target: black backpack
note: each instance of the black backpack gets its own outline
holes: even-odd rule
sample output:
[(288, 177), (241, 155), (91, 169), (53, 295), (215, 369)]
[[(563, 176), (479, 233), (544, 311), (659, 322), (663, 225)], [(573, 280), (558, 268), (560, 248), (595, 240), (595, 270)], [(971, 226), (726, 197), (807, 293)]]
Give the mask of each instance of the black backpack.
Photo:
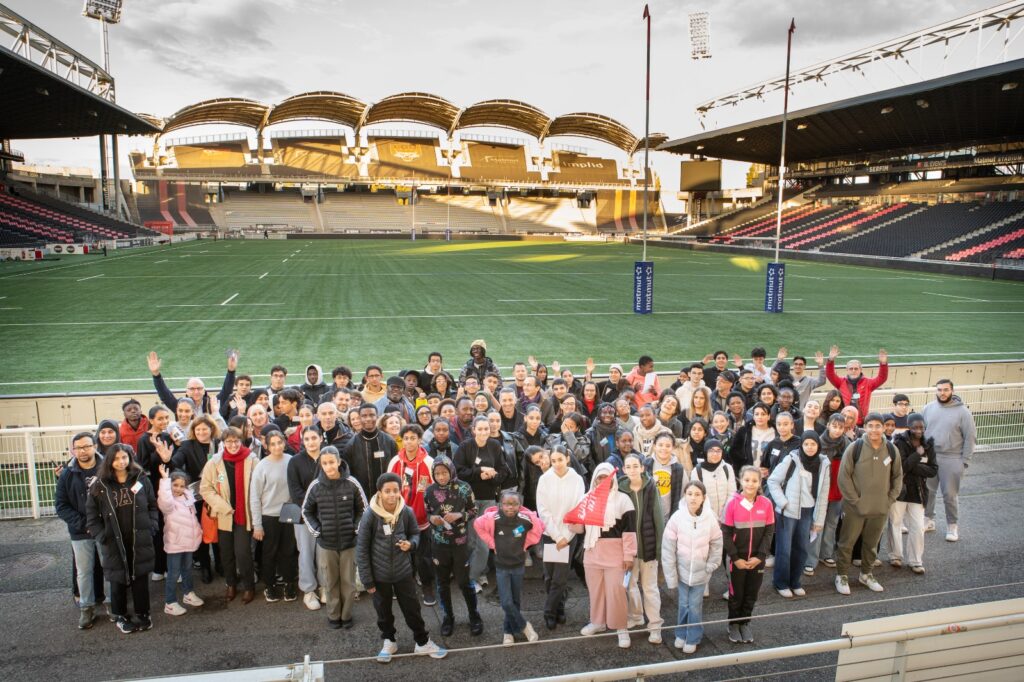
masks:
[[(854, 443), (853, 460), (855, 467), (859, 460), (864, 443), (864, 438), (858, 438)], [(893, 443), (887, 440), (884, 440), (888, 453), (893, 460), (897, 459), (899, 456), (897, 449)]]

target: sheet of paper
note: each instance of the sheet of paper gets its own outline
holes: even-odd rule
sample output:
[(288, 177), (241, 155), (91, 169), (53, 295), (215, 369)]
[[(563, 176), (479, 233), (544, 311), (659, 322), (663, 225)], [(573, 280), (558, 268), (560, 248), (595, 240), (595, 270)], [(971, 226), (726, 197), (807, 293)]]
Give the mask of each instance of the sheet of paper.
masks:
[(648, 392), (652, 389), (655, 380), (657, 376), (654, 372), (648, 372), (644, 377), (643, 391)]
[(570, 545), (566, 545), (563, 549), (559, 550), (554, 543), (546, 543), (543, 549), (543, 561), (546, 563), (561, 563), (565, 564), (569, 563), (570, 555)]

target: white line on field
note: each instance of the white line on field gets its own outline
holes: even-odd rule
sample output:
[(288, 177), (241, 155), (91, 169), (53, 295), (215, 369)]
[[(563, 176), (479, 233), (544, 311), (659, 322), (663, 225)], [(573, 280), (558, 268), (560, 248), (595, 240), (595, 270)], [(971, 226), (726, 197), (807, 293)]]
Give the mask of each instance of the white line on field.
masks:
[(168, 260), (166, 259), (158, 261), (155, 263), (153, 264), (158, 264), (168, 262)]
[(790, 277), (799, 278), (810, 279), (814, 280), (827, 281), (828, 278), (807, 276), (805, 275), (794, 274)]
[(558, 301), (575, 302), (598, 301), (607, 301), (607, 298), (550, 298), (548, 299), (498, 299), (497, 302), (537, 302)]
[[(223, 303), (219, 305), (230, 307), (249, 306), (276, 306), (285, 305), (285, 303)], [(155, 307), (160, 308), (195, 307), (208, 307), (214, 304), (162, 304)]]
[(264, 273), (257, 279), (261, 280), (266, 277), (269, 273), (270, 272), (266, 272)]
[(228, 303), (239, 295), (237, 291), (236, 293), (231, 296), (219, 305), (223, 306), (228, 304)]
[(288, 258), (284, 258), (286, 259), (282, 260), (282, 263), (286, 263), (288, 260)]
[(103, 274), (99, 274), (97, 275), (90, 276), (88, 277), (82, 278), (75, 280), (78, 282), (85, 281), (91, 279), (100, 277), (104, 276)]
[(20, 310), (23, 308), (19, 307), (0, 307), (0, 311), (15, 310)]
[[(708, 300), (715, 301), (759, 301), (763, 299), (759, 298), (711, 298)], [(785, 301), (803, 301), (803, 299), (793, 298), (786, 298)]]
[(960, 296), (940, 293), (930, 292), (921, 292), (924, 294), (957, 299), (974, 302), (991, 302), (986, 299), (982, 299)]
[(6, 296), (0, 296), (0, 300), (6, 299), (8, 297)]

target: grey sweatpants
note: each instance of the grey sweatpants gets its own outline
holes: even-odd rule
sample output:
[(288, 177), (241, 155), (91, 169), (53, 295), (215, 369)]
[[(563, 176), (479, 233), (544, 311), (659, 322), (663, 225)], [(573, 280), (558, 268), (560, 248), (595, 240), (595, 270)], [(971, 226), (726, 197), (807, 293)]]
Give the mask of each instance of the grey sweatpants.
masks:
[(958, 495), (962, 478), (965, 472), (961, 457), (938, 455), (936, 458), (938, 466), (938, 475), (927, 479), (926, 483), (929, 490), (928, 500), (925, 509), (925, 514), (928, 519), (934, 519), (937, 494), (940, 488), (944, 504), (946, 521), (947, 526), (958, 522)]

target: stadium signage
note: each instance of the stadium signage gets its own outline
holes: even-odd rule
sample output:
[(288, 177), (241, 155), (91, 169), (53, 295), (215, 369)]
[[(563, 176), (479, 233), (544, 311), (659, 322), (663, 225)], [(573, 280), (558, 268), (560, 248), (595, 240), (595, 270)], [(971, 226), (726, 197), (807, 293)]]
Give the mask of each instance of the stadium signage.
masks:
[(490, 155), (485, 155), (483, 158), (483, 162), (488, 164), (509, 165), (522, 166), (525, 162), (516, 158), (507, 158)]
[(650, 261), (636, 261), (634, 271), (634, 313), (639, 314), (651, 314), (653, 311), (653, 277), (654, 263)]
[(784, 288), (785, 266), (783, 263), (771, 262), (768, 266), (766, 278), (765, 300), (764, 311), (771, 313), (782, 313), (784, 308)]

